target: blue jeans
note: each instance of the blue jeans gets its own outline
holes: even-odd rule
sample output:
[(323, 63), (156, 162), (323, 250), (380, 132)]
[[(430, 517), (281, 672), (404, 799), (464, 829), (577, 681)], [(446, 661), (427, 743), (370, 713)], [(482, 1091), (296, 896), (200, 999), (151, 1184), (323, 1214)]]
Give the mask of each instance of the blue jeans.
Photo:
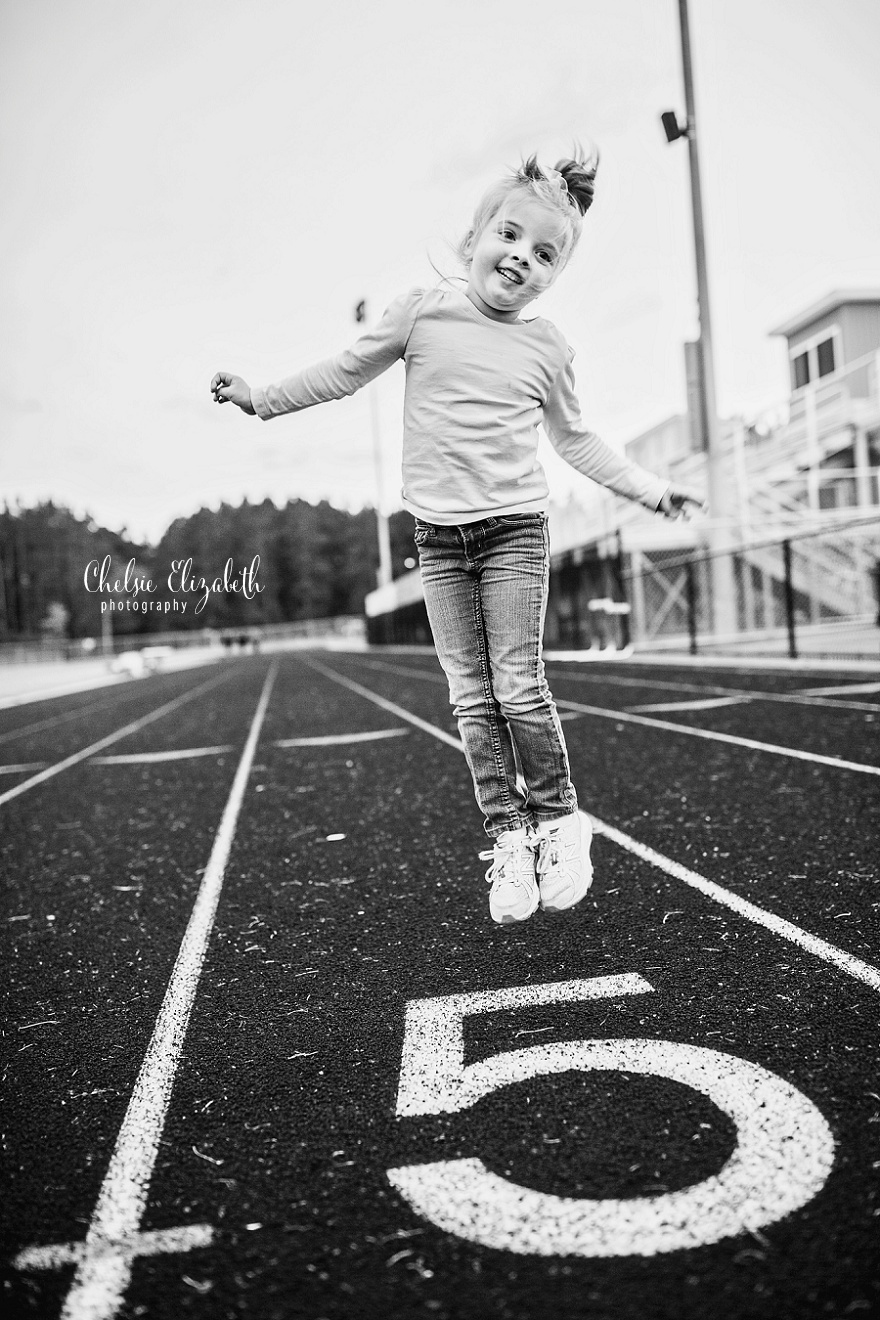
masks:
[(415, 533), (427, 611), (439, 659), (447, 677), (450, 695), (487, 833), (494, 839), (504, 831), (567, 815), (578, 808), (562, 728), (544, 673), (542, 642), (549, 576), (549, 541), (545, 514), (517, 514), (492, 517), (459, 526), (440, 526), (417, 519)]

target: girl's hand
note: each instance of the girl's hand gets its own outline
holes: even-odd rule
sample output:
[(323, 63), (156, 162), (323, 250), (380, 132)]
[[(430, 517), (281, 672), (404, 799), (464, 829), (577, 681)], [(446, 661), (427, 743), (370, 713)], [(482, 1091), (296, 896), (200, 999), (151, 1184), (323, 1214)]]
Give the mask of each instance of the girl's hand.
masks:
[(225, 372), (219, 372), (213, 377), (210, 388), (214, 399), (217, 403), (233, 402), (248, 415), (255, 415), (255, 410), (251, 402), (250, 390), (247, 384), (241, 377)]
[(701, 511), (706, 511), (706, 504), (702, 494), (691, 488), (670, 485), (659, 504), (657, 511), (672, 519), (682, 518), (686, 520), (690, 517), (689, 505), (694, 505)]

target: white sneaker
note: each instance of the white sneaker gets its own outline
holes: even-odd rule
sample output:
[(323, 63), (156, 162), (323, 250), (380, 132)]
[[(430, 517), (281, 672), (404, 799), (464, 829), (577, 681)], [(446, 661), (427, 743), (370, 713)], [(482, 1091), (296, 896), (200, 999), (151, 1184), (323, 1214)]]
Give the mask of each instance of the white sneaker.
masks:
[(507, 924), (528, 919), (535, 911), (540, 901), (535, 869), (534, 837), (525, 827), (504, 832), (495, 839), (494, 849), (480, 853), (481, 860), (493, 860), (485, 878), (491, 883), (489, 903), (491, 917), (496, 923)]
[(592, 828), (588, 817), (579, 811), (551, 821), (538, 823), (536, 834), (538, 849), (537, 869), (542, 907), (548, 911), (563, 911), (578, 903), (586, 894), (592, 882), (593, 871), (590, 855)]

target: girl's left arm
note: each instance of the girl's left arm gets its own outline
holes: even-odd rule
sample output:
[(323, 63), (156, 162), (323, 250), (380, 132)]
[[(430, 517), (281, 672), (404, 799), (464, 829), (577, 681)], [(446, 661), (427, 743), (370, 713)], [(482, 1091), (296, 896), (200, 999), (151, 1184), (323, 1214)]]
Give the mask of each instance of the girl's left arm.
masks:
[(550, 440), (557, 452), (575, 469), (618, 494), (641, 503), (653, 511), (660, 512), (670, 518), (687, 517), (689, 504), (703, 506), (703, 498), (696, 490), (671, 484), (668, 480), (644, 469), (585, 428), (575, 390), (570, 351), (569, 356), (549, 393), (543, 408), (543, 420)]
[(658, 507), (657, 511), (674, 520), (679, 518), (688, 519), (691, 511), (689, 506), (693, 505), (704, 513), (708, 507), (701, 493), (693, 488), (670, 483)]

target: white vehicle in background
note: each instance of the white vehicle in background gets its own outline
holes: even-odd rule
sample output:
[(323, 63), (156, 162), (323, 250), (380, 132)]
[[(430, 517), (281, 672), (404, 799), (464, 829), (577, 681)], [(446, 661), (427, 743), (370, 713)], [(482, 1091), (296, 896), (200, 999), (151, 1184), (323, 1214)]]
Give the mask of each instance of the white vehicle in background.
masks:
[(171, 646), (149, 646), (138, 650), (130, 650), (119, 653), (110, 663), (111, 673), (126, 673), (131, 677), (142, 677), (161, 670), (164, 666), (167, 659), (175, 653)]

